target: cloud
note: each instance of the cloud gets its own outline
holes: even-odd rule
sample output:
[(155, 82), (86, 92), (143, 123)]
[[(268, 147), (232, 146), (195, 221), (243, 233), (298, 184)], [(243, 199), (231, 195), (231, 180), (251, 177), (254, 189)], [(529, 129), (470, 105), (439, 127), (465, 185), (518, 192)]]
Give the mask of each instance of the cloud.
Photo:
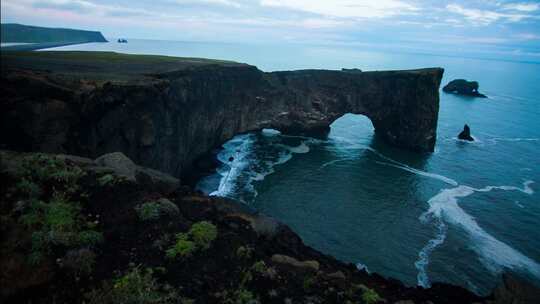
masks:
[(511, 3), (503, 6), (503, 9), (524, 12), (532, 12), (536, 11), (540, 9), (540, 5), (537, 3)]
[(261, 5), (267, 7), (286, 8), (294, 10), (306, 12), (323, 16), (338, 18), (381, 18), (404, 14), (409, 14), (420, 10), (418, 7), (400, 0), (379, 0), (375, 1), (367, 0), (336, 0), (332, 1), (322, 0), (261, 0)]
[(237, 8), (242, 7), (242, 4), (236, 1), (230, 0), (175, 0), (176, 3), (181, 4), (202, 4), (219, 5), (226, 6), (235, 7)]
[(482, 9), (466, 8), (458, 4), (450, 4), (445, 7), (449, 12), (463, 16), (466, 19), (472, 24), (477, 26), (481, 25), (486, 26), (498, 21), (502, 20), (508, 22), (519, 22), (525, 19), (530, 18), (536, 18), (535, 16), (523, 13), (504, 13), (497, 11), (485, 9), (483, 11)]
[(29, 1), (31, 6), (38, 9), (46, 9), (60, 11), (66, 11), (75, 13), (88, 15), (111, 16), (123, 17), (136, 16), (141, 16), (150, 15), (150, 12), (142, 9), (132, 8), (120, 6), (100, 4), (84, 0), (38, 0), (34, 1)]

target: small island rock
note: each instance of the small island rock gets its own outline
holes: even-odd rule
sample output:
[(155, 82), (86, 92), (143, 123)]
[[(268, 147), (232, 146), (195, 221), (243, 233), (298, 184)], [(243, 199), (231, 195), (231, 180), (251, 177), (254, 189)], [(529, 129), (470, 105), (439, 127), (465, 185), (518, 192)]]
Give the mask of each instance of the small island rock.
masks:
[(474, 139), (470, 134), (470, 127), (466, 124), (465, 123), (463, 131), (458, 135), (458, 138), (462, 140), (473, 141), (474, 141)]
[(476, 97), (487, 98), (487, 96), (478, 92), (479, 86), (478, 82), (474, 81), (468, 81), (464, 79), (456, 79), (447, 84), (443, 89), (443, 92), (456, 94)]

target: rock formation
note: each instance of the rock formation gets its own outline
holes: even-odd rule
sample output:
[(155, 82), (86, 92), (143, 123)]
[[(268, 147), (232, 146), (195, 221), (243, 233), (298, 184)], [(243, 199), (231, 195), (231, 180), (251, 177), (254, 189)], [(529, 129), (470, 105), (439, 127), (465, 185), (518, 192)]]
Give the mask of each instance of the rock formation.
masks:
[(466, 124), (465, 123), (463, 131), (459, 133), (458, 138), (459, 139), (469, 141), (474, 141), (474, 138), (471, 136), (470, 131), (470, 127)]
[(447, 93), (451, 93), (456, 94), (476, 97), (487, 98), (487, 96), (478, 92), (479, 86), (478, 82), (474, 81), (469, 81), (462, 79), (453, 80), (443, 87), (443, 91)]
[(327, 130), (332, 122), (346, 113), (363, 114), (370, 118), (377, 134), (390, 144), (414, 151), (434, 151), (439, 105), (438, 90), (443, 72), (440, 68), (400, 71), (370, 72), (351, 72), (320, 70), (308, 70), (265, 73), (250, 65), (208, 60), (126, 55), (111, 53), (78, 53), (46, 52), (19, 54), (9, 54), (5, 51), (2, 56), (0, 131), (0, 147), (16, 150), (66, 153), (93, 157), (120, 150), (137, 163), (178, 176), (186, 175), (195, 160), (238, 133), (271, 128), (287, 133)]

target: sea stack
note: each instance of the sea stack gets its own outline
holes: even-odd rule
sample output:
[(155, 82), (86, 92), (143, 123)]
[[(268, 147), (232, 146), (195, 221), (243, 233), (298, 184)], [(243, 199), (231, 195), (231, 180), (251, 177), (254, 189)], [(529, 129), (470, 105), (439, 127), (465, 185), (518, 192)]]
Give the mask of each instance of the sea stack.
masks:
[(443, 88), (444, 93), (451, 93), (461, 95), (470, 96), (474, 97), (487, 98), (487, 96), (478, 92), (479, 86), (478, 81), (468, 81), (464, 79), (454, 79)]
[(458, 135), (458, 138), (462, 140), (470, 141), (474, 141), (474, 139), (470, 134), (470, 127), (466, 124), (465, 123), (463, 131)]

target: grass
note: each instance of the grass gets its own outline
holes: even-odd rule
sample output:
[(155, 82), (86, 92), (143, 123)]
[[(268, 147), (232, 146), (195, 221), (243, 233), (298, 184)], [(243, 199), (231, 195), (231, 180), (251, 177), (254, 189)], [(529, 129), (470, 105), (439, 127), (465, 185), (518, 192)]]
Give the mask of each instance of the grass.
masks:
[(79, 181), (85, 174), (79, 167), (67, 165), (63, 160), (42, 154), (37, 154), (23, 159), (18, 173), (20, 180), (11, 192), (20, 199), (21, 204), (17, 206), (15, 214), (20, 214), (18, 220), (31, 234), (31, 245), (28, 254), (28, 261), (32, 264), (39, 264), (43, 258), (51, 254), (55, 248), (64, 250), (54, 250), (58, 254), (62, 251), (84, 247), (89, 248), (96, 246), (103, 241), (103, 234), (96, 229), (97, 224), (89, 220), (82, 212), (81, 200), (84, 200), (85, 196), (80, 190)]
[(194, 67), (214, 65), (225, 66), (243, 66), (244, 64), (224, 60), (184, 57), (176, 57), (157, 55), (149, 55), (127, 54), (112, 52), (78, 51), (43, 51), (35, 52), (13, 51), (2, 51), (1, 56), (1, 63), (2, 69), (12, 68), (34, 70), (48, 70), (52, 72), (72, 77), (89, 79), (100, 81), (124, 81), (150, 77), (154, 75), (183, 70)]
[(177, 303), (191, 303), (189, 299), (181, 297), (174, 289), (168, 288), (164, 285), (159, 283), (154, 276), (154, 271), (149, 268), (143, 270), (140, 266), (130, 269), (123, 275), (109, 282), (105, 282), (100, 289), (95, 289), (85, 295), (88, 304), (154, 304)]
[(361, 295), (362, 301), (366, 304), (374, 304), (382, 300), (382, 299), (379, 295), (375, 290), (369, 288), (365, 288), (364, 290), (363, 288), (362, 297)]

